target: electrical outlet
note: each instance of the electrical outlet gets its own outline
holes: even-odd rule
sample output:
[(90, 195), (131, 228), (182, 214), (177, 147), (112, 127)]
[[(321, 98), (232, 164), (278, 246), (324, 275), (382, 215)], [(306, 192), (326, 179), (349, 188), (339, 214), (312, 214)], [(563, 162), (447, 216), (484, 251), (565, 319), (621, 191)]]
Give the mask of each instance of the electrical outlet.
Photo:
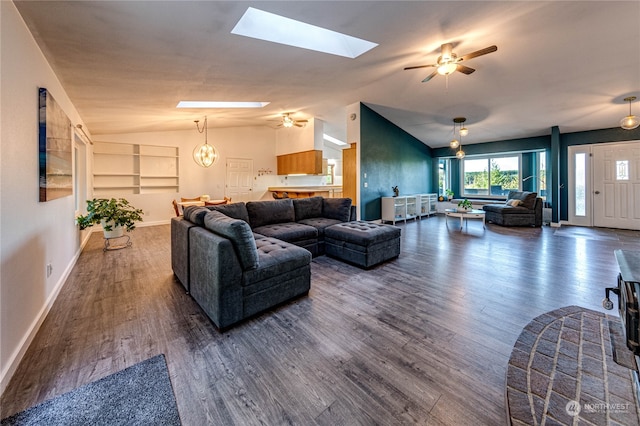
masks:
[(47, 278), (51, 276), (53, 268), (51, 263), (48, 263), (46, 266), (46, 274)]
[(364, 182), (364, 187), (367, 188), (368, 187), (368, 183), (366, 182)]

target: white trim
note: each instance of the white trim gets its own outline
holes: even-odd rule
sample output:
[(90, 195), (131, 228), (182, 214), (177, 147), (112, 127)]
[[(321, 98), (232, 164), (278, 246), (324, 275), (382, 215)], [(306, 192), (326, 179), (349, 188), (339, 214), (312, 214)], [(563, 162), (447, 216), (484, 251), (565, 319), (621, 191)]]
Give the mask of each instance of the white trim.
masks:
[(65, 283), (77, 261), (91, 233), (87, 233), (87, 236), (61, 276), (47, 300), (21, 340), (17, 347), (9, 358), (5, 368), (1, 373), (0, 380), (0, 395), (3, 394), (8, 384), (37, 333), (56, 300), (59, 293)]

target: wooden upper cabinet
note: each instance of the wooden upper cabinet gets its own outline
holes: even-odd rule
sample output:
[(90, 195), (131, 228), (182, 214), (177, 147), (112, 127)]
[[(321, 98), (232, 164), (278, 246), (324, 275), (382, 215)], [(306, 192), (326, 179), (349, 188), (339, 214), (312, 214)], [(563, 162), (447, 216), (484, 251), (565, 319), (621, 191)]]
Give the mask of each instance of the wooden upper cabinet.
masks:
[(298, 174), (323, 174), (322, 159), (322, 150), (311, 150), (302, 152), (277, 156), (277, 175)]
[(357, 196), (357, 174), (356, 170), (357, 160), (356, 144), (352, 143), (349, 148), (342, 150), (343, 158), (343, 197), (351, 198), (353, 204), (357, 204), (356, 194)]

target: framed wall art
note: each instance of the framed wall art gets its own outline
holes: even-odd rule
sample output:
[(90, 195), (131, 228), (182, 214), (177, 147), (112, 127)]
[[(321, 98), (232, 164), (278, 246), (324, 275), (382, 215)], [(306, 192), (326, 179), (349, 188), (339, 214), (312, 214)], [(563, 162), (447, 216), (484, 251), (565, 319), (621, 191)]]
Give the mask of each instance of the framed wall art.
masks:
[(73, 189), (71, 122), (67, 116), (46, 88), (39, 88), (39, 201), (44, 202), (72, 195)]

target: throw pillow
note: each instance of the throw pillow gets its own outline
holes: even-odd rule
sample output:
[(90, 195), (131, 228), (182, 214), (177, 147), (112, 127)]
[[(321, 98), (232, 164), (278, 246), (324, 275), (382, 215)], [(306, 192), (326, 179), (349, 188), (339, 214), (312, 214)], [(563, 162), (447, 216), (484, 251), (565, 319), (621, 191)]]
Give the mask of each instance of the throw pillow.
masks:
[(513, 207), (517, 207), (521, 205), (522, 203), (522, 201), (521, 200), (513, 199), (509, 199), (508, 201), (507, 199), (506, 205), (512, 206)]
[(248, 223), (242, 220), (231, 218), (220, 212), (216, 211), (208, 211), (204, 218), (205, 227), (213, 232), (231, 240), (242, 266), (244, 270), (255, 269), (259, 266), (259, 261), (257, 249), (253, 233)]

